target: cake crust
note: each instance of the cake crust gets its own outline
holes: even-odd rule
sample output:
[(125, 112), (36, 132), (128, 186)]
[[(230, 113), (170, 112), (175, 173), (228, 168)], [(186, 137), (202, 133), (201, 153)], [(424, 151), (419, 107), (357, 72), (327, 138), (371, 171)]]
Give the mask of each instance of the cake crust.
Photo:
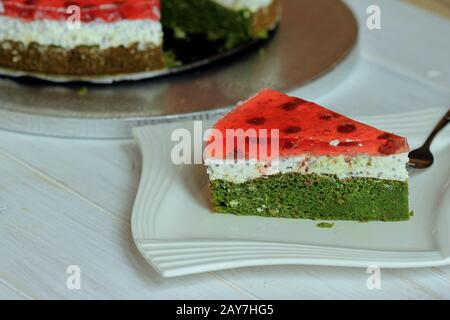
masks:
[[(4, 11), (0, 16), (0, 68), (48, 75), (67, 76), (103, 76), (159, 70), (165, 67), (162, 45), (162, 28), (160, 22), (160, 0), (121, 0), (111, 1), (97, 0), (93, 1), (79, 0), (70, 2), (58, 1), (38, 1), (0, 0), (4, 5)], [(79, 17), (80, 26), (76, 28), (69, 28), (70, 14), (66, 11), (72, 4), (80, 8)]]
[(158, 46), (149, 45), (147, 48), (142, 49), (137, 43), (127, 47), (122, 46), (118, 47), (102, 49), (97, 46), (78, 46), (71, 49), (67, 49), (57, 46), (50, 46), (33, 43), (27, 45), (17, 42), (8, 40), (0, 42), (0, 66), (7, 69), (24, 71), (36, 73), (59, 75), (85, 75), (89, 76), (104, 75), (110, 75), (148, 71), (161, 69), (165, 67), (162, 45)]

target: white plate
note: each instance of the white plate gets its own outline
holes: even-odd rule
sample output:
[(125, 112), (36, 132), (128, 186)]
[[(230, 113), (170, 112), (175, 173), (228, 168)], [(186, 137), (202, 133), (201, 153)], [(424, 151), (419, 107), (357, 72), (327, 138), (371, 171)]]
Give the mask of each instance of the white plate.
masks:
[[(410, 202), (415, 214), (409, 222), (375, 222), (365, 223), (338, 221), (332, 229), (317, 228), (317, 221), (274, 218), (248, 217), (211, 213), (209, 208), (208, 181), (205, 168), (201, 165), (174, 165), (171, 161), (171, 150), (175, 142), (171, 142), (172, 131), (176, 128), (187, 128), (192, 131), (193, 121), (139, 128), (134, 130), (134, 134), (140, 145), (143, 157), (143, 170), (139, 189), (132, 216), (132, 232), (137, 247), (148, 262), (164, 277), (170, 277), (237, 267), (271, 265), (317, 265), (363, 267), (377, 265), (382, 268), (402, 268), (450, 265), (450, 130), (446, 130), (438, 136), (433, 145), (436, 161), (431, 169), (411, 174), (410, 180)], [(386, 117), (368, 117), (358, 119), (364, 122), (408, 137), (412, 148), (418, 147), (445, 110), (435, 109)], [(210, 122), (204, 124), (206, 130)]]

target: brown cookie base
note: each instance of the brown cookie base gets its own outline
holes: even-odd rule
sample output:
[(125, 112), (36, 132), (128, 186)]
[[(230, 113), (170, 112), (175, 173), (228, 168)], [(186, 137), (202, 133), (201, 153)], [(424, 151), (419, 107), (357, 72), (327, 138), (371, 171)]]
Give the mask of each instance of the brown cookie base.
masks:
[(70, 50), (55, 46), (46, 46), (33, 43), (27, 46), (22, 43), (9, 40), (0, 42), (0, 67), (10, 69), (29, 72), (53, 75), (82, 75), (87, 76), (110, 75), (158, 70), (164, 68), (165, 64), (162, 46), (149, 46), (143, 50), (139, 48), (137, 43), (128, 47), (121, 47), (102, 49), (96, 46), (80, 46)]

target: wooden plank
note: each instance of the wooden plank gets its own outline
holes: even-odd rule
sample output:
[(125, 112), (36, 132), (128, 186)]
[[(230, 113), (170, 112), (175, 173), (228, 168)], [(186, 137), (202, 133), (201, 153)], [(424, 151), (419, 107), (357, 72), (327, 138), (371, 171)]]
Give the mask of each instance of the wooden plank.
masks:
[(18, 289), (12, 285), (8, 283), (3, 279), (0, 278), (0, 300), (29, 300), (33, 298), (29, 296)]
[(367, 59), (375, 63), (382, 65), (397, 74), (403, 74), (423, 84), (431, 83), (434, 87), (446, 91), (450, 91), (450, 44), (447, 37), (450, 32), (450, 20), (434, 15), (415, 6), (409, 5), (402, 1), (379, 0), (375, 3), (381, 8), (381, 29), (369, 30), (365, 24), (368, 18), (367, 7), (374, 4), (371, 0), (346, 0), (358, 18), (360, 26), (360, 46), (362, 55)]
[(41, 171), (41, 175), (48, 176), (63, 189), (80, 198), (87, 200), (90, 204), (119, 218), (129, 222), (134, 199), (137, 190), (141, 167), (140, 152), (136, 144), (131, 141), (119, 141), (72, 140), (37, 137), (7, 132), (1, 132), (0, 148), (6, 151), (19, 159), (24, 159), (23, 164), (32, 170)]
[(220, 272), (220, 276), (226, 279), (230, 279), (234, 282), (239, 283), (240, 287), (262, 299), (376, 299), (450, 299), (450, 268), (430, 269), (381, 270), (381, 290), (370, 290), (367, 286), (367, 280), (369, 276), (366, 269), (360, 268), (304, 267), (289, 266), (285, 267), (247, 268), (238, 270), (232, 270)]
[[(76, 299), (80, 298), (99, 299), (133, 298), (138, 299), (179, 299), (252, 298), (239, 290), (208, 274), (163, 281), (157, 273), (151, 269), (138, 252), (131, 237), (130, 225), (101, 212), (94, 207), (61, 189), (58, 185), (38, 174), (32, 172), (0, 153), (0, 162), (2, 166), (0, 173), (0, 202), (4, 209), (0, 215), (0, 237), (2, 245), (2, 259), (0, 259), (0, 283), (8, 284), (18, 292), (23, 292), (26, 296), (41, 299), (53, 298)], [(81, 290), (69, 290), (66, 286), (67, 276), (66, 271), (69, 265), (78, 265), (81, 269)]]
[(406, 112), (430, 108), (444, 108), (449, 105), (450, 97), (450, 91), (443, 90), (430, 83), (416, 80), (403, 73), (396, 73), (392, 72), (391, 68), (382, 64), (362, 58), (357, 66), (355, 71), (336, 88), (319, 99), (318, 102), (326, 106), (329, 106), (339, 112), (352, 116), (386, 115)]
[(448, 18), (450, 18), (450, 0), (405, 0), (408, 2), (430, 11)]

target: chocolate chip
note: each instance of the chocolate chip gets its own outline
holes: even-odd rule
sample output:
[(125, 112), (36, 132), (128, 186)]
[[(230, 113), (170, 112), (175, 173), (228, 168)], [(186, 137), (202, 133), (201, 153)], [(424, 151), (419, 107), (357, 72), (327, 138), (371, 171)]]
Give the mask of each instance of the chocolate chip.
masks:
[(253, 118), (249, 119), (248, 118), (247, 123), (254, 125), (261, 125), (265, 123), (266, 121), (267, 120), (263, 117), (257, 117)]
[(358, 142), (354, 141), (350, 141), (346, 142), (339, 142), (338, 146), (341, 147), (349, 147), (358, 145)]
[(283, 145), (283, 149), (287, 149), (287, 150), (291, 149), (295, 147), (295, 144), (291, 141), (286, 141)]
[(354, 125), (350, 124), (344, 124), (346, 125), (341, 125), (337, 127), (337, 131), (340, 133), (350, 133), (356, 130), (356, 127)]
[(333, 118), (336, 119), (340, 117), (342, 117), (338, 114), (333, 112), (327, 112), (319, 115), (319, 119), (323, 120), (328, 121), (332, 120)]
[(321, 120), (330, 121), (332, 118), (333, 117), (329, 114), (326, 114), (322, 115), (319, 117)]
[(403, 143), (400, 141), (391, 140), (387, 140), (385, 143), (380, 146), (378, 150), (381, 154), (386, 155), (390, 155), (395, 153), (396, 151), (402, 147)]
[(286, 111), (292, 111), (296, 109), (299, 105), (307, 103), (307, 101), (302, 99), (296, 98), (293, 100), (288, 102), (281, 105), (280, 107)]
[(388, 133), (384, 133), (380, 135), (377, 138), (377, 139), (384, 140), (392, 138), (392, 134)]
[(284, 133), (289, 134), (297, 133), (301, 131), (301, 128), (297, 126), (290, 126), (283, 130)]

